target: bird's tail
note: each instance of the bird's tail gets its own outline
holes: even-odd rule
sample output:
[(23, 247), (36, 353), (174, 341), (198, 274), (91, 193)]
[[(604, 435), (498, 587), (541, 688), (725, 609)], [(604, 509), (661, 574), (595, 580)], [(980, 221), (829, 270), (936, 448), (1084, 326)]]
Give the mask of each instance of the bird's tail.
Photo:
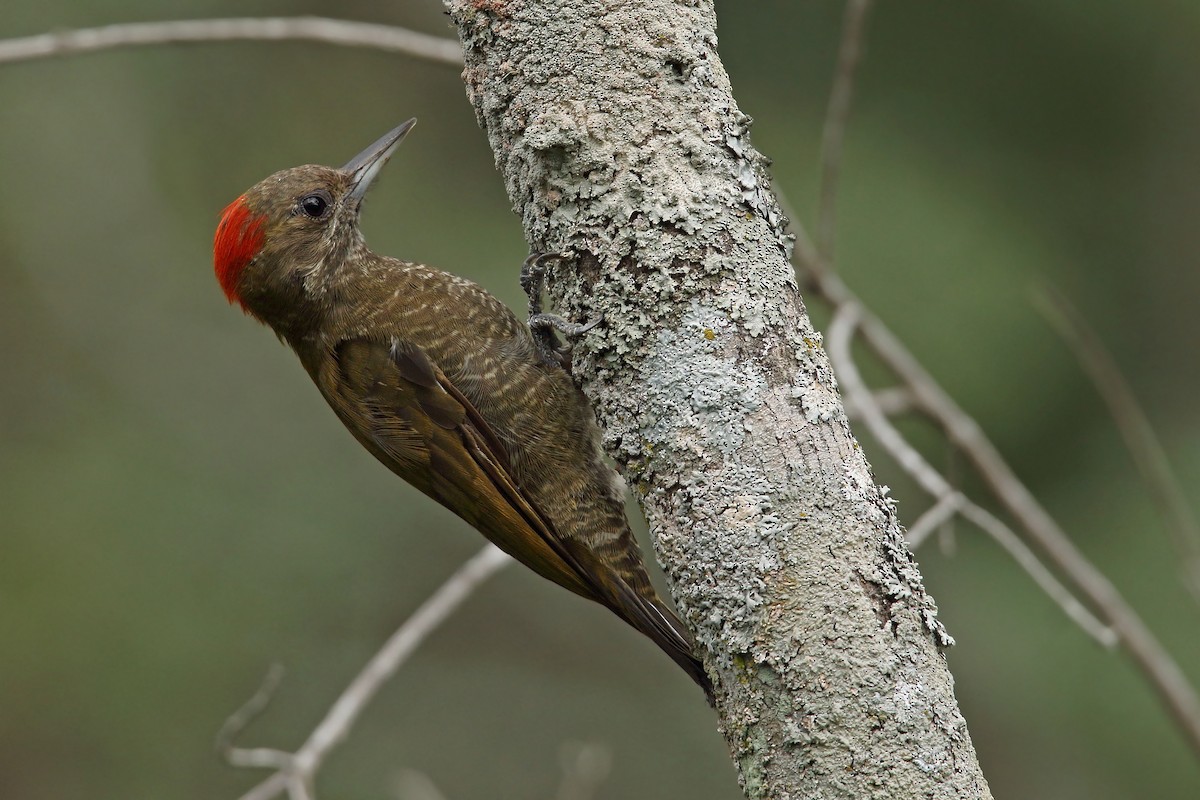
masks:
[(692, 636), (675, 614), (658, 601), (652, 601), (654, 609), (662, 619), (666, 621), (671, 632), (665, 641), (652, 633), (648, 634), (651, 639), (688, 674), (703, 691), (709, 705), (715, 707), (714, 688), (701, 660), (696, 656), (696, 647)]
[(634, 591), (627, 583), (618, 578), (607, 587), (610, 591), (610, 608), (634, 627), (653, 641), (677, 664), (682, 668), (703, 691), (710, 706), (715, 706), (713, 685), (704, 668), (703, 662), (697, 657), (694, 640), (680, 619), (656, 597), (648, 597)]

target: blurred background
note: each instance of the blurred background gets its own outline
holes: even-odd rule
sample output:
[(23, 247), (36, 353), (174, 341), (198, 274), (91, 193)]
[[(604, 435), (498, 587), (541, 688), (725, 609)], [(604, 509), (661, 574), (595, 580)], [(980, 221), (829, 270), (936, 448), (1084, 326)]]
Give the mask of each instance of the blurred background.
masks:
[[(260, 776), (227, 768), (211, 750), (216, 729), (253, 692), (272, 661), (289, 671), (271, 709), (241, 736), (241, 743), (294, 749), (381, 640), (482, 543), (480, 536), (380, 468), (340, 427), (288, 350), (224, 301), (211, 273), (210, 242), (220, 208), (264, 175), (304, 162), (339, 164), (408, 115), (422, 119), (368, 201), (364, 230), (377, 251), (438, 265), (477, 280), (519, 309), (518, 269), (527, 249), (455, 69), (376, 52), (296, 43), (219, 43), (134, 49), (0, 66), (0, 628), (0, 797), (45, 800), (72, 797), (234, 798)], [(1200, 314), (1200, 4), (1183, 0), (991, 0), (969, 3), (910, 0), (876, 7), (845, 155), (837, 256), (845, 278), (979, 421), (1068, 532), (1144, 616), (1193, 681), (1200, 682), (1200, 611), (1179, 582), (1179, 558), (1103, 407), (1077, 363), (1030, 303), (1035, 287), (1053, 285), (1070, 297), (1109, 345), (1145, 406), (1187, 493), (1200, 484)], [(596, 743), (612, 757), (598, 798), (738, 798), (740, 791), (710, 710), (672, 663), (611, 616), (520, 569), (509, 569), (481, 589), (403, 668), (320, 776), (328, 797), (396, 797), (403, 769), (422, 772), (449, 798), (553, 798), (572, 743)], [(961, 525), (950, 549), (927, 544), (918, 558), (957, 645), (947, 655), (984, 769), (998, 798), (1200, 797), (1198, 764), (1128, 660), (1100, 651), (988, 539)], [(780, 187), (811, 222), (821, 123), (839, 34), (840, 2), (718, 2), (722, 57)], [(0, 37), (163, 17), (163, 3), (6, 0)], [(435, 0), (377, 3), (339, 3), (338, 15), (454, 35)], [(191, 0), (170, 5), (172, 18), (328, 12), (328, 3)], [(910, 524), (928, 503), (866, 438), (879, 480), (892, 486)], [(938, 465), (946, 448), (922, 425), (906, 427)]]

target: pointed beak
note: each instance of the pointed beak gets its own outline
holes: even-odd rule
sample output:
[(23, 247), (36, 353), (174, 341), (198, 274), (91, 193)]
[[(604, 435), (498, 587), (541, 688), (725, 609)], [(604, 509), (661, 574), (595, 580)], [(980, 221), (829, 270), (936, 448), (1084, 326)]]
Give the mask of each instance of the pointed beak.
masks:
[(408, 120), (387, 133), (343, 166), (341, 171), (349, 174), (351, 178), (351, 187), (347, 197), (353, 202), (360, 202), (379, 172), (407, 134), (418, 121), (414, 118)]

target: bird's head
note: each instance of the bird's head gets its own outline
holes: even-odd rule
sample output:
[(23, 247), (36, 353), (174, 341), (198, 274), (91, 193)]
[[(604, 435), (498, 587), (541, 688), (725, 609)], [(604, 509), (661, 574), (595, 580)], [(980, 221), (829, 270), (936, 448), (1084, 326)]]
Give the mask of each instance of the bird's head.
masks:
[(224, 209), (214, 237), (214, 266), (218, 282), (229, 300), (259, 319), (272, 323), (320, 288), (321, 284), (362, 242), (358, 226), (361, 203), (366, 191), (416, 120), (411, 118), (379, 139), (340, 169), (309, 164), (281, 171), (256, 184)]

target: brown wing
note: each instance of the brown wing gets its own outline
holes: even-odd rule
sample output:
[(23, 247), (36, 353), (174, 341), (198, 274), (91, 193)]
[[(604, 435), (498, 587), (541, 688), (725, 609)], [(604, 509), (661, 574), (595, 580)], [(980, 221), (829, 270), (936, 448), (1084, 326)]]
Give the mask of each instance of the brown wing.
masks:
[(637, 592), (581, 542), (561, 537), (515, 481), (499, 438), (474, 406), (418, 346), (398, 338), (386, 343), (367, 339), (354, 339), (339, 344), (315, 375), (319, 387), (344, 423), (365, 447), (393, 471), (470, 523), (508, 554), (546, 578), (586, 598), (600, 602), (657, 643), (711, 695), (711, 686), (694, 654), (690, 635), (674, 615), (656, 599)]
[(357, 338), (340, 344), (317, 375), (318, 385), (345, 424), (366, 447), (389, 468), (484, 533), (497, 546), (539, 574), (589, 599), (601, 600), (594, 583), (588, 580), (570, 555), (566, 553), (548, 522), (533, 506), (511, 477), (501, 445), (487, 423), (419, 347), (403, 340), (384, 342)]

